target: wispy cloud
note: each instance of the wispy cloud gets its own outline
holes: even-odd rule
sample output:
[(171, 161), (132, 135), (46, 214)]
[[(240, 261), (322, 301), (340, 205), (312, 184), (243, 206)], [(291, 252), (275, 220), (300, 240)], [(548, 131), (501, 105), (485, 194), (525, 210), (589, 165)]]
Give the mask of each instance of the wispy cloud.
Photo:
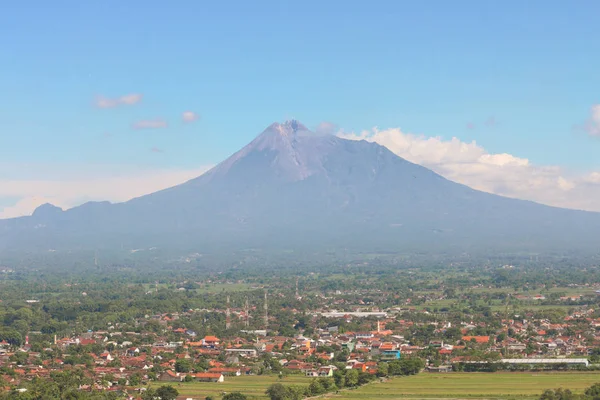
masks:
[(475, 142), (464, 142), (457, 138), (445, 141), (439, 137), (431, 137), (401, 132), (399, 128), (380, 130), (374, 127), (372, 130), (355, 133), (339, 132), (339, 136), (354, 140), (365, 140), (379, 143), (405, 159), (428, 168), (451, 180), (464, 184), (476, 189), (513, 198), (525, 199), (555, 206), (595, 211), (600, 211), (600, 172), (580, 173), (569, 172), (557, 166), (532, 164), (528, 159), (505, 153), (493, 154)]
[(472, 130), (476, 128), (475, 124), (471, 122), (467, 123), (466, 127), (467, 129)]
[(315, 129), (315, 132), (319, 134), (328, 135), (332, 135), (336, 133), (339, 129), (338, 125), (335, 124), (331, 122), (326, 121), (322, 121), (324, 122), (319, 123)]
[(141, 94), (128, 94), (115, 98), (108, 98), (103, 96), (99, 96), (95, 99), (95, 103), (96, 107), (101, 108), (113, 108), (117, 107), (121, 105), (133, 105), (141, 102), (143, 95)]
[(180, 184), (201, 175), (211, 167), (201, 167), (190, 169), (151, 169), (143, 170), (130, 166), (106, 166), (74, 165), (58, 168), (54, 165), (21, 166), (17, 165), (2, 165), (0, 168), (10, 171), (27, 171), (26, 175), (16, 179), (0, 179), (0, 198), (9, 198), (14, 199), (10, 205), (0, 206), (0, 218), (8, 218), (29, 215), (39, 206), (45, 203), (51, 203), (64, 209), (75, 207), (89, 201), (96, 201), (107, 200), (113, 202), (120, 202)]
[(155, 129), (166, 128), (168, 125), (166, 121), (162, 119), (153, 119), (151, 120), (141, 120), (136, 122), (132, 124), (132, 128), (135, 129)]
[(182, 120), (187, 123), (195, 121), (199, 119), (199, 115), (196, 113), (192, 111), (186, 111), (182, 113)]
[(157, 147), (152, 147), (150, 150), (151, 152), (156, 153), (162, 153), (165, 151)]
[(587, 133), (591, 136), (600, 137), (600, 104), (596, 104), (592, 106), (590, 116), (586, 122), (584, 128)]

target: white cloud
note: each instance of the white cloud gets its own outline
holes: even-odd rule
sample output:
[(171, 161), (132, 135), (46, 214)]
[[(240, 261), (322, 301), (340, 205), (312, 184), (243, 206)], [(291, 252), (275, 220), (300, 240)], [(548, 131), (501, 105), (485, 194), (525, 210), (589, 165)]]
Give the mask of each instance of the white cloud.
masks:
[[(600, 211), (600, 172), (592, 172), (586, 175), (569, 173), (558, 166), (533, 165), (528, 159), (504, 153), (498, 154), (491, 154), (475, 142), (464, 142), (456, 138), (444, 140), (439, 137), (430, 137), (405, 133), (398, 128), (382, 130), (374, 129), (357, 133), (338, 132), (339, 136), (348, 139), (376, 142), (388, 148), (393, 152), (411, 162), (422, 165), (449, 179), (483, 191), (510, 197), (530, 200), (554, 206), (596, 211)], [(598, 112), (598, 120), (600, 129), (600, 106)]]
[[(108, 167), (104, 166), (90, 167), (73, 166), (58, 170), (55, 166), (41, 166), (29, 167), (28, 176), (24, 176), (17, 179), (0, 179), (0, 197), (20, 199), (13, 205), (0, 207), (0, 218), (9, 218), (31, 214), (40, 204), (49, 203), (65, 209), (71, 208), (89, 201), (102, 201), (121, 202), (185, 182), (206, 172), (211, 167), (202, 167), (191, 169), (140, 170), (130, 167), (116, 166)], [(10, 171), (16, 170), (14, 166), (1, 166), (2, 170), (6, 167)]]
[(198, 119), (199, 119), (199, 115), (197, 113), (190, 111), (186, 111), (182, 113), (182, 118), (184, 122), (192, 122)]
[(168, 126), (167, 122), (161, 119), (154, 119), (152, 120), (141, 120), (136, 122), (132, 124), (132, 128), (135, 129), (156, 129), (165, 128)]
[(588, 120), (585, 125), (585, 129), (587, 133), (591, 136), (596, 136), (596, 137), (600, 136), (600, 104), (592, 105), (590, 118)]
[(95, 101), (95, 105), (100, 108), (113, 108), (122, 105), (133, 105), (141, 102), (143, 95), (139, 94), (129, 94), (115, 98), (109, 98), (101, 96), (98, 96)]

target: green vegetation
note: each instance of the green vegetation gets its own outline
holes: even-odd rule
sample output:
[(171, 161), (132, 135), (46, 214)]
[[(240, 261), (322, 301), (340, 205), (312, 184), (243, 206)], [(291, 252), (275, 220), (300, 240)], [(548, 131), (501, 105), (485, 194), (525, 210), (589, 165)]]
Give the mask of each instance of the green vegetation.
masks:
[(342, 391), (337, 395), (328, 396), (333, 399), (346, 400), (372, 399), (387, 400), (402, 398), (423, 399), (444, 398), (453, 399), (537, 399), (546, 389), (554, 387), (562, 387), (576, 393), (582, 393), (591, 385), (600, 381), (600, 376), (596, 373), (574, 372), (561, 373), (460, 373), (438, 374), (425, 373), (413, 376), (391, 379), (381, 383), (376, 383), (353, 390)]
[[(356, 388), (348, 388), (326, 394), (326, 398), (343, 400), (378, 399), (382, 400), (403, 398), (420, 399), (444, 398), (451, 399), (538, 399), (543, 392), (549, 388), (561, 387), (569, 390), (576, 394), (583, 394), (588, 387), (600, 381), (599, 373), (579, 372), (543, 373), (456, 373), (442, 374), (424, 373), (412, 376), (391, 378), (382, 382), (378, 381)], [(288, 376), (282, 381), (274, 376), (243, 377), (228, 378), (224, 383), (183, 383), (176, 386), (181, 395), (193, 396), (201, 398), (210, 397), (218, 399), (225, 393), (241, 392), (250, 399), (269, 399), (266, 390), (276, 384), (283, 386), (308, 386), (313, 379), (302, 376)]]
[[(308, 386), (312, 379), (301, 375), (290, 375), (284, 378), (283, 380), (274, 375), (263, 375), (261, 376), (245, 376), (226, 378), (223, 383), (195, 382), (176, 384), (176, 388), (182, 396), (197, 397), (203, 399), (206, 397), (211, 397), (215, 399), (219, 399), (225, 394), (239, 392), (245, 395), (250, 399), (268, 399), (266, 392), (267, 388), (276, 383), (281, 383), (285, 385), (289, 385)], [(157, 387), (161, 385), (160, 381), (152, 384), (152, 387)]]

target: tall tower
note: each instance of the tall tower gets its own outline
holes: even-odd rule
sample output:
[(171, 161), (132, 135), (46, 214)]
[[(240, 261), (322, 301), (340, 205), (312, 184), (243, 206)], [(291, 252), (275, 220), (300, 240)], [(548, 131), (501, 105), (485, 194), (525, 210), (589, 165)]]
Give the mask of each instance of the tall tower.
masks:
[(264, 318), (265, 330), (267, 330), (268, 326), (268, 309), (267, 296), (267, 292), (265, 289), (264, 298), (264, 309), (265, 313)]
[(245, 300), (245, 325), (247, 329), (249, 326), (249, 304), (248, 297), (246, 297)]
[(226, 330), (229, 330), (231, 327), (230, 307), (230, 297), (231, 296), (227, 295), (227, 300), (226, 319)]
[(299, 292), (298, 285), (299, 279), (297, 276), (296, 280), (295, 293), (296, 298), (299, 298)]
[(94, 264), (97, 268), (98, 264), (98, 252), (99, 251), (95, 250), (94, 260)]

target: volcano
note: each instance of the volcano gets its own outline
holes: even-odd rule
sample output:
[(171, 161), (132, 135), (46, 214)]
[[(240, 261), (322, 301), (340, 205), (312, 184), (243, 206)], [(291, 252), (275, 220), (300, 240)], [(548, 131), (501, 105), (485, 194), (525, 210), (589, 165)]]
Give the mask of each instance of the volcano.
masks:
[(506, 253), (553, 251), (554, 252), (597, 252), (597, 238), (600, 233), (600, 214), (552, 207), (482, 192), (448, 180), (430, 170), (402, 159), (384, 147), (367, 141), (352, 141), (312, 132), (298, 121), (273, 124), (249, 144), (206, 173), (183, 184), (122, 203), (94, 202), (64, 211), (49, 205), (41, 206), (32, 216), (0, 221), (0, 249), (84, 249), (120, 247), (140, 248), (152, 246), (185, 250), (289, 249), (303, 251), (338, 250), (364, 252), (426, 252), (436, 253), (472, 251)]

